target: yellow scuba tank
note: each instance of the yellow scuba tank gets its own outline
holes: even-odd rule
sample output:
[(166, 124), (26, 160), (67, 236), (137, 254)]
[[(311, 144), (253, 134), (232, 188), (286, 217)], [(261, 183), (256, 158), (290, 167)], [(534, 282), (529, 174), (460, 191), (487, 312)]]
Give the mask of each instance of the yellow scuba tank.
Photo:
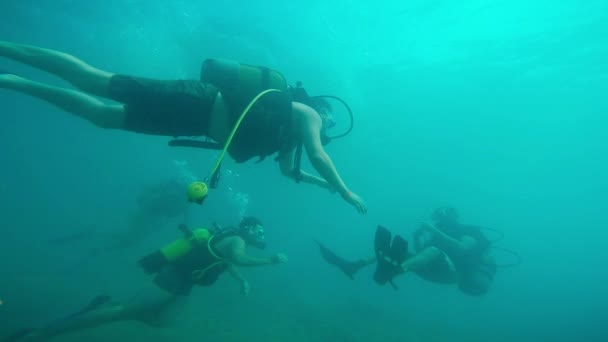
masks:
[(167, 245), (160, 249), (160, 253), (165, 257), (167, 261), (171, 262), (178, 259), (186, 254), (197, 244), (202, 244), (207, 242), (211, 236), (208, 230), (203, 228), (192, 231), (192, 236), (187, 236), (183, 238), (177, 240)]
[(146, 273), (156, 273), (169, 264), (181, 258), (190, 252), (195, 246), (207, 243), (212, 237), (212, 235), (208, 229), (202, 228), (191, 231), (187, 231), (184, 237), (174, 241), (158, 250), (145, 256), (139, 260), (139, 263)]

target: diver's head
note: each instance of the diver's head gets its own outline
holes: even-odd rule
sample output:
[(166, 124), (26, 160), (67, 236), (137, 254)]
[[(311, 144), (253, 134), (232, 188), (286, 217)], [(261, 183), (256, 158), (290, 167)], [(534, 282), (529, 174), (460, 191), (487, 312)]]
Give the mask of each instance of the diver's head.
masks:
[(320, 132), (322, 144), (327, 145), (331, 140), (328, 134), (328, 130), (332, 128), (337, 124), (333, 117), (332, 108), (331, 104), (323, 97), (312, 97), (306, 100), (306, 104), (315, 110), (319, 115), (322, 121), (321, 132)]
[(306, 104), (312, 108), (318, 113), (322, 120), (322, 126), (324, 130), (333, 128), (337, 124), (333, 117), (333, 108), (327, 99), (323, 97), (312, 97), (306, 100)]
[(439, 226), (446, 226), (458, 223), (459, 216), (456, 209), (452, 207), (442, 207), (435, 209), (431, 217), (435, 224)]
[(318, 113), (322, 120), (323, 126), (321, 127), (325, 130), (334, 127), (336, 123), (332, 116), (333, 109), (329, 101), (327, 101), (326, 97), (320, 96), (309, 96), (306, 90), (302, 87), (302, 82), (298, 81), (295, 87), (291, 87), (289, 88), (293, 101), (302, 103), (314, 109)]
[(254, 217), (249, 216), (243, 218), (239, 225), (239, 236), (248, 244), (258, 248), (262, 249), (266, 248), (265, 233), (263, 225), (260, 220)]

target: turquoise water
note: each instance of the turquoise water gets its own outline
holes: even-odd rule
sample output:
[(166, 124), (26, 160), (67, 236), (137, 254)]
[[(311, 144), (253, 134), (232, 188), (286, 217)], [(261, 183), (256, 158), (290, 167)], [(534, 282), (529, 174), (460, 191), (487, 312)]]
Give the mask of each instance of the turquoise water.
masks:
[[(312, 94), (336, 94), (348, 101), (356, 115), (354, 133), (327, 146), (346, 184), (368, 202), (369, 214), (361, 217), (337, 196), (283, 179), (271, 158), (260, 164), (225, 162), (221, 189), (202, 206), (191, 209), (189, 223), (202, 226), (216, 220), (231, 225), (244, 213), (259, 216), (266, 224), (269, 246), (267, 252), (286, 252), (290, 263), (278, 267), (244, 270), (251, 284), (251, 297), (241, 298), (237, 285), (226, 276), (213, 288), (196, 290), (177, 325), (160, 330), (128, 321), (56, 339), (60, 341), (147, 339), (153, 341), (472, 341), (601, 341), (606, 334), (605, 248), (608, 207), (605, 194), (608, 189), (606, 152), (608, 57), (608, 4), (604, 1), (421, 1), (372, 3), (357, 1), (266, 2), (246, 5), (243, 1), (74, 1), (3, 1), (0, 5), (0, 39), (68, 51), (103, 70), (157, 78), (197, 78), (202, 60), (214, 56), (280, 69), (292, 84), (300, 79)], [(0, 89), (1, 188), (0, 291), (0, 334), (45, 322), (75, 310), (94, 295), (110, 292), (128, 296), (146, 281), (136, 263), (137, 258), (178, 235), (174, 218), (128, 249), (96, 254), (99, 237), (67, 243), (48, 243), (55, 238), (87, 231), (118, 234), (124, 231), (140, 190), (162, 180), (180, 177), (179, 161), (197, 176), (207, 174), (217, 153), (168, 148), (166, 138), (100, 129), (29, 97)], [(370, 255), (375, 225), (382, 224), (407, 236), (440, 204), (459, 207), (463, 221), (499, 229), (506, 234), (500, 245), (520, 253), (524, 261), (518, 268), (499, 269), (490, 293), (480, 298), (467, 297), (453, 287), (430, 284), (410, 275), (397, 279), (399, 292), (372, 283), (372, 269), (363, 270), (353, 282), (322, 262), (312, 238), (318, 238), (349, 259)], [(37, 80), (67, 87), (63, 81), (2, 58), (0, 68)], [(338, 117), (338, 129), (344, 128), (346, 118)], [(496, 254), (501, 261), (509, 261), (510, 255)]]

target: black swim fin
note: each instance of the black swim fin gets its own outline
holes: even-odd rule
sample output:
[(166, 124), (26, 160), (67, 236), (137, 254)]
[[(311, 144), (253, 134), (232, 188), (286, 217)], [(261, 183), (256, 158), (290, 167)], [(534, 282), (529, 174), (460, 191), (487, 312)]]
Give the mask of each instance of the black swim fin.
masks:
[(374, 275), (374, 279), (379, 285), (384, 285), (388, 282), (396, 289), (397, 289), (396, 285), (392, 282), (393, 278), (402, 272), (401, 264), (404, 262), (408, 254), (408, 242), (399, 235), (395, 236), (391, 243), (392, 234), (385, 228), (378, 225), (375, 237), (375, 251), (377, 259), (377, 266)]
[(320, 250), (322, 256), (326, 262), (337, 267), (345, 274), (351, 279), (354, 279), (354, 275), (356, 272), (367, 264), (364, 260), (361, 260), (353, 262), (344, 259), (340, 257), (317, 240), (315, 240), (319, 246)]

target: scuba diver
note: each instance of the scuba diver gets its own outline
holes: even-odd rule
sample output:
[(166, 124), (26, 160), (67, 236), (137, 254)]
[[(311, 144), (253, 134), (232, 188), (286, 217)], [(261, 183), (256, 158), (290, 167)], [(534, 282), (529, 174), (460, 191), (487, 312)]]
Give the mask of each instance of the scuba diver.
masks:
[(422, 224), (413, 234), (413, 250), (410, 250), (409, 242), (399, 235), (393, 237), (389, 230), (381, 226), (377, 227), (374, 244), (375, 256), (353, 262), (340, 257), (319, 242), (321, 254), (325, 261), (337, 267), (348, 276), (353, 279), (355, 273), (365, 266), (376, 264), (374, 279), (378, 284), (383, 285), (387, 283), (397, 289), (393, 281), (396, 276), (411, 272), (428, 281), (445, 284), (456, 284), (463, 293), (474, 296), (479, 296), (487, 293), (492, 282), (498, 266), (493, 255), (491, 242), (482, 232), (483, 228), (460, 223), (456, 209), (447, 207), (435, 209), (431, 217), (432, 222)]
[(185, 236), (141, 258), (138, 263), (146, 273), (153, 276), (153, 281), (130, 301), (120, 303), (114, 302), (110, 296), (98, 296), (77, 312), (38, 329), (22, 329), (2, 341), (38, 341), (118, 321), (135, 320), (153, 326), (164, 326), (171, 322), (171, 317), (191, 292), (195, 286), (209, 286), (215, 283), (220, 275), (227, 271), (240, 282), (243, 295), (249, 295), (249, 285), (236, 266), (249, 267), (281, 264), (287, 262), (287, 256), (281, 253), (267, 257), (256, 257), (246, 254), (247, 246), (265, 249), (265, 230), (260, 220), (254, 217), (244, 217), (237, 228), (209, 229), (202, 228), (190, 231), (184, 226), (179, 226)]
[[(72, 84), (77, 90), (63, 88), (34, 81), (6, 72), (0, 72), (0, 87), (26, 94), (45, 101), (67, 112), (86, 120), (100, 128), (125, 130), (138, 133), (176, 137), (204, 137), (213, 141), (200, 141), (198, 145), (177, 140), (169, 145), (214, 148), (225, 145), (231, 157), (237, 162), (242, 163), (256, 156), (262, 159), (276, 153), (282, 174), (297, 181), (315, 185), (337, 192), (360, 213), (367, 213), (365, 201), (347, 187), (324, 148), (324, 144), (331, 138), (324, 133), (332, 122), (325, 110), (328, 106), (320, 107), (314, 97), (301, 96), (303, 87), (289, 88), (283, 76), (275, 70), (215, 59), (207, 59), (203, 64), (200, 80), (156, 80), (112, 73), (98, 69), (66, 53), (39, 47), (0, 41), (0, 55), (55, 75)], [(302, 147), (320, 177), (301, 171), (299, 165)], [(107, 104), (94, 97), (114, 100), (120, 104)]]

